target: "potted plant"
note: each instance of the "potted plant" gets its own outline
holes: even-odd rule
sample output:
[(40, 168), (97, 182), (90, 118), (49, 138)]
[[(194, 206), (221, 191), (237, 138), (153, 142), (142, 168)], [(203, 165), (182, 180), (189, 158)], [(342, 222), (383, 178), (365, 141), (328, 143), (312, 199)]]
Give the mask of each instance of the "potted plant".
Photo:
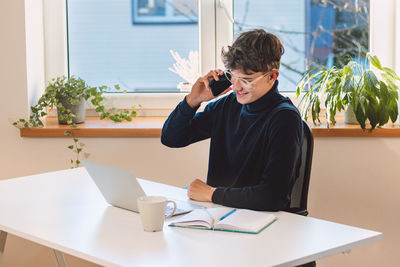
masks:
[[(345, 110), (346, 122), (349, 122), (352, 111), (358, 124), (365, 130), (368, 119), (372, 130), (387, 123), (390, 117), (392, 123), (396, 121), (398, 114), (398, 86), (396, 83), (400, 80), (398, 75), (391, 69), (386, 67), (382, 67), (377, 57), (367, 54), (364, 64), (355, 61), (351, 61), (346, 65), (341, 68), (333, 67), (329, 69), (319, 68), (315, 68), (308, 70), (297, 86), (297, 98), (301, 92), (306, 91), (299, 105), (303, 118), (307, 119), (310, 112), (314, 124), (320, 123), (319, 114), (321, 110), (321, 103), (325, 102), (327, 124), (329, 128), (329, 122), (334, 125), (336, 121), (335, 118), (337, 111)], [(369, 68), (370, 64), (376, 68), (376, 71)]]
[[(49, 83), (45, 91), (35, 106), (31, 106), (31, 114), (29, 120), (21, 119), (13, 123), (15, 126), (28, 127), (32, 127), (43, 126), (41, 118), (47, 114), (46, 108), (57, 108), (59, 123), (64, 124), (73, 125), (84, 122), (85, 118), (85, 102), (90, 102), (98, 113), (101, 119), (108, 118), (116, 122), (120, 122), (123, 120), (131, 121), (131, 117), (136, 115), (136, 110), (133, 105), (130, 112), (126, 110), (118, 113), (115, 108), (106, 109), (104, 103), (104, 98), (103, 94), (108, 87), (107, 86), (91, 87), (84, 80), (73, 76), (69, 78), (62, 76), (57, 78), (53, 78)], [(113, 87), (117, 90), (120, 90), (120, 86), (116, 85)]]
[(45, 92), (38, 102), (45, 106), (53, 106), (57, 107), (58, 118), (59, 124), (70, 124), (74, 123), (76, 124), (85, 122), (85, 110), (86, 102), (92, 95), (95, 99), (99, 92), (91, 90), (91, 88), (82, 80), (83, 79), (72, 77), (68, 79), (65, 77), (58, 77), (57, 79), (53, 79), (49, 84)]
[[(85, 112), (86, 102), (90, 102), (99, 114), (100, 119), (109, 118), (115, 122), (120, 122), (124, 120), (130, 121), (135, 117), (137, 112), (134, 105), (131, 110), (118, 111), (114, 108), (105, 108), (103, 94), (108, 88), (107, 86), (91, 87), (84, 80), (73, 76), (69, 78), (63, 76), (50, 80), (47, 87), (35, 106), (31, 106), (31, 112), (29, 120), (20, 119), (12, 123), (18, 128), (25, 127), (34, 127), (43, 126), (42, 118), (47, 114), (47, 108), (57, 108), (59, 123), (70, 125), (71, 128), (77, 128), (76, 124), (84, 122), (85, 118)], [(67, 147), (76, 153), (76, 159), (71, 161), (77, 168), (80, 163), (79, 157), (83, 150), (82, 148), (83, 144), (79, 142), (78, 138), (74, 137), (72, 131), (66, 130), (64, 134), (73, 138), (73, 144)], [(115, 84), (114, 89), (120, 90), (119, 86)]]
[(185, 82), (180, 82), (177, 86), (178, 89), (183, 92), (190, 92), (193, 85), (196, 81), (200, 75), (199, 70), (198, 55), (198, 51), (190, 51), (189, 54), (188, 59), (182, 58), (179, 53), (172, 50), (170, 50), (171, 56), (175, 59), (176, 63), (173, 64), (173, 68), (167, 68), (171, 71), (179, 75)]

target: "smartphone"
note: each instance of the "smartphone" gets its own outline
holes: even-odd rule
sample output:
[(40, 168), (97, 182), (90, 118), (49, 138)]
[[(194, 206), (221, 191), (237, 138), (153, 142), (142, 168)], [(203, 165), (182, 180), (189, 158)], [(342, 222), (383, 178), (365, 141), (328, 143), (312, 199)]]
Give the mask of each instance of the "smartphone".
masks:
[(214, 96), (218, 96), (220, 94), (232, 85), (230, 81), (227, 79), (226, 75), (230, 75), (228, 73), (227, 74), (219, 75), (219, 80), (217, 81), (214, 79), (211, 80), (209, 84), (209, 85)]

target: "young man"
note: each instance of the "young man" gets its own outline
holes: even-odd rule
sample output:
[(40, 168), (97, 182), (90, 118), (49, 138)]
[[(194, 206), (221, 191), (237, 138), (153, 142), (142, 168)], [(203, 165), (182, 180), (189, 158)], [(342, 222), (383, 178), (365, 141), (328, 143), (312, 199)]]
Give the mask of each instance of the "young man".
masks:
[(203, 112), (196, 112), (202, 102), (214, 99), (208, 83), (213, 79), (218, 80), (218, 76), (223, 74), (222, 70), (211, 71), (203, 77), (199, 78), (193, 86), (191, 92), (175, 109), (164, 124), (161, 140), (164, 145), (171, 147), (183, 147), (198, 141), (211, 138), (207, 184), (198, 179), (192, 182), (188, 190), (188, 195), (191, 199), (199, 201), (208, 201), (232, 207), (271, 211), (284, 210), (288, 207), (292, 187), (294, 183), (299, 164), (303, 134), (302, 120), (298, 111), (289, 99), (278, 93), (278, 81), (280, 62), (284, 49), (279, 39), (274, 35), (261, 30), (253, 30), (241, 34), (232, 45), (222, 51), (222, 58), (226, 68), (231, 75), (232, 87), (227, 89), (224, 93), (232, 89), (233, 92), (207, 105)]

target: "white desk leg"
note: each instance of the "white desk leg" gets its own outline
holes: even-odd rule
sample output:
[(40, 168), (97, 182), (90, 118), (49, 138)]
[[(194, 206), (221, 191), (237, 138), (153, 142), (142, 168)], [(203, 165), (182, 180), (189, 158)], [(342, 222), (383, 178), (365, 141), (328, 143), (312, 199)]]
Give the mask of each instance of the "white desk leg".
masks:
[(1, 266), (3, 255), (5, 247), (5, 245), (7, 237), (7, 232), (1, 231), (0, 229), (0, 266)]
[(67, 267), (63, 253), (57, 250), (53, 249), (54, 254), (56, 262), (59, 267)]

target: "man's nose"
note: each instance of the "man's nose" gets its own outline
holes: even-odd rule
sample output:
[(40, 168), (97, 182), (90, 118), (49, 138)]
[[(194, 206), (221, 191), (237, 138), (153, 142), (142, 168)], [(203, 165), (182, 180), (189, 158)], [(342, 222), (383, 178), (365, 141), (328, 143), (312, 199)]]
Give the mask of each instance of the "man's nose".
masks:
[(232, 81), (232, 90), (235, 91), (240, 91), (242, 88), (241, 83), (238, 81), (240, 80), (234, 79)]

